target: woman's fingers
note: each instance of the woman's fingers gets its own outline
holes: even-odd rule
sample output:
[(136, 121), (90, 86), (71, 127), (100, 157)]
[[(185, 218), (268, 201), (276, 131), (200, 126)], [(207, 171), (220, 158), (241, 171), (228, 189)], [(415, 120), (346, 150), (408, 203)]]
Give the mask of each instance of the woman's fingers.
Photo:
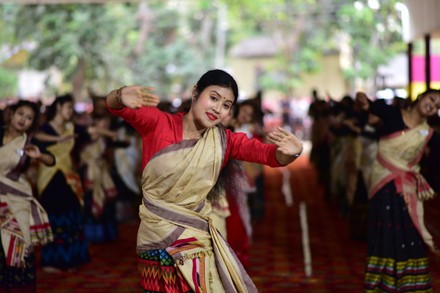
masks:
[(127, 86), (122, 89), (121, 94), (121, 98), (124, 105), (130, 108), (134, 109), (138, 109), (144, 106), (157, 106), (160, 100), (157, 96), (152, 93), (154, 89), (153, 87), (145, 86)]
[(273, 132), (269, 133), (269, 136), (273, 139), (277, 141), (280, 141), (285, 138), (292, 134), (286, 131), (282, 128), (281, 127), (277, 127)]
[(157, 106), (160, 100), (159, 97), (153, 94), (147, 93), (149, 94), (144, 94), (142, 98), (143, 104), (147, 106)]
[(142, 88), (141, 86), (141, 91), (144, 92), (149, 92), (154, 91), (155, 88), (153, 87), (147, 86), (143, 86)]

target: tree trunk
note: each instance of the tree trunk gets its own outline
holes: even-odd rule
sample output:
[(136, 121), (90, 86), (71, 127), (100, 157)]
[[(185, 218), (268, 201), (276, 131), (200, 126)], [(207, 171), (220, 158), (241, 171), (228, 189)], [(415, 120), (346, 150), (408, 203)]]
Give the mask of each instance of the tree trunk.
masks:
[(88, 98), (85, 96), (84, 91), (85, 76), (87, 65), (86, 60), (82, 57), (81, 56), (78, 63), (73, 76), (72, 79), (72, 94), (76, 102), (80, 101), (84, 101)]

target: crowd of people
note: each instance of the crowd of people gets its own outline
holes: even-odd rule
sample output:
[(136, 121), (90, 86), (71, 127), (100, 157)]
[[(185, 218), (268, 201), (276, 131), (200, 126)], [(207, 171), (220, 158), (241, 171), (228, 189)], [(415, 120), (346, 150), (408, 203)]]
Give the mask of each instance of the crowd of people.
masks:
[(89, 250), (90, 243), (102, 243), (114, 241), (118, 236), (118, 222), (135, 218), (135, 199), (140, 200), (140, 189), (136, 178), (139, 168), (136, 155), (140, 152), (136, 133), (127, 124), (111, 116), (105, 108), (105, 96), (92, 96), (94, 107), (92, 112), (79, 114), (74, 111), (74, 98), (69, 94), (59, 96), (42, 112), (39, 104), (23, 100), (11, 104), (1, 112), (0, 143), (1, 162), (0, 167), (0, 237), (1, 241), (0, 258), (0, 292), (36, 292), (36, 266), (35, 245), (41, 245), (40, 267), (47, 272), (75, 271), (82, 265), (91, 261)]
[[(264, 211), (264, 191), (263, 165), (282, 167), (294, 161), (302, 153), (302, 142), (287, 127), (265, 132), (259, 98), (238, 102), (238, 87), (233, 77), (223, 70), (210, 70), (201, 76), (192, 89), (192, 97), (177, 109), (159, 99), (151, 87), (124, 86), (103, 97), (90, 93), (94, 111), (79, 114), (74, 111), (74, 98), (69, 94), (57, 96), (43, 113), (36, 103), (21, 100), (2, 111), (0, 133), (0, 237), (2, 245), (0, 251), (0, 289), (19, 289), (34, 293), (36, 286), (35, 272), (37, 264), (48, 272), (73, 271), (90, 261), (89, 244), (115, 241), (118, 237), (118, 222), (140, 218), (136, 247), (141, 288), (146, 292), (257, 292), (256, 288), (246, 271), (249, 261), (253, 225), (262, 220)], [(339, 214), (349, 222), (350, 238), (367, 242), (365, 291), (409, 291), (428, 292), (432, 289), (427, 249), (437, 252), (433, 239), (423, 221), (423, 203), (440, 190), (440, 178), (434, 175), (439, 162), (438, 150), (440, 143), (439, 124), (440, 91), (429, 89), (413, 101), (397, 98), (392, 101), (377, 100), (362, 93), (343, 97), (340, 101), (319, 98), (316, 93), (309, 109), (313, 122), (311, 133), (312, 146), (310, 160), (317, 170), (319, 183), (325, 186), (325, 200), (337, 207)], [(35, 245), (41, 245), (41, 264), (35, 263)]]
[[(141, 287), (146, 291), (169, 292), (221, 291), (257, 292), (256, 288), (244, 269), (248, 264), (252, 227), (251, 221), (262, 218), (262, 203), (252, 203), (248, 196), (261, 199), (262, 167), (255, 172), (255, 164), (264, 164), (274, 167), (284, 166), (295, 160), (302, 151), (302, 142), (291, 133), (281, 128), (276, 129), (263, 139), (261, 129), (262, 120), (257, 120), (258, 108), (252, 104), (240, 105), (235, 113), (231, 110), (238, 100), (238, 87), (233, 77), (223, 70), (210, 70), (203, 75), (193, 88), (191, 100), (179, 109), (172, 109), (159, 104), (159, 100), (148, 87), (128, 86), (113, 91), (105, 97), (92, 96), (94, 107), (91, 113), (75, 114), (73, 97), (69, 94), (58, 96), (43, 114), (35, 103), (21, 101), (6, 108), (2, 113), (2, 126), (0, 152), (12, 161), (5, 165), (2, 160), (0, 179), (1, 237), (0, 264), (2, 272), (0, 289), (36, 291), (35, 271), (38, 264), (47, 272), (73, 271), (90, 261), (89, 243), (115, 241), (118, 235), (117, 222), (135, 216), (133, 204), (139, 206), (140, 223), (137, 240), (138, 267)], [(35, 263), (35, 245), (42, 245), (40, 264)], [(244, 161), (254, 165), (246, 167)]]
[(325, 199), (336, 207), (342, 217), (346, 218), (349, 223), (349, 236), (355, 240), (366, 241), (368, 246), (364, 286), (365, 292), (432, 292), (432, 283), (428, 260), (429, 250), (437, 254), (438, 252), (433, 239), (424, 222), (424, 201), (432, 198), (436, 192), (440, 191), (440, 179), (438, 175), (440, 138), (439, 129), (440, 90), (429, 89), (414, 100), (398, 98), (390, 101), (370, 98), (364, 93), (358, 92), (355, 97), (345, 96), (339, 101), (321, 99), (317, 96), (309, 108), (309, 114), (313, 119), (311, 161), (318, 171), (319, 180), (326, 188)]

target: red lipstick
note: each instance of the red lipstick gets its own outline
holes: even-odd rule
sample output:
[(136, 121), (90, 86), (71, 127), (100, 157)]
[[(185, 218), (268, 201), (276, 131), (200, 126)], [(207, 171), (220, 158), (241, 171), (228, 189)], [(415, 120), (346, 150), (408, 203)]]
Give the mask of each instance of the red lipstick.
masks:
[(219, 118), (215, 115), (211, 113), (206, 113), (207, 117), (212, 121), (214, 121), (218, 119)]

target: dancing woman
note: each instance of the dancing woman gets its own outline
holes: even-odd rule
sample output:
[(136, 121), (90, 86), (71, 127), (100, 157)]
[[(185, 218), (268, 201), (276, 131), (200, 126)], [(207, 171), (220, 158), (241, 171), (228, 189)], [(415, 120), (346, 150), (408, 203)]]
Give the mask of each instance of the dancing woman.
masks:
[(193, 88), (191, 109), (187, 112), (172, 114), (162, 112), (155, 107), (159, 102), (158, 97), (150, 93), (151, 88), (135, 86), (124, 87), (109, 93), (107, 100), (108, 109), (114, 114), (123, 118), (139, 132), (143, 141), (143, 170), (142, 181), (143, 201), (140, 207), (141, 220), (137, 240), (138, 266), (141, 277), (141, 287), (147, 292), (257, 292), (256, 288), (231, 249), (218, 232), (208, 215), (211, 210), (211, 203), (223, 193), (222, 182), (228, 179), (228, 174), (222, 174), (221, 170), (233, 159), (251, 161), (276, 167), (288, 164), (296, 159), (302, 148), (302, 142), (292, 134), (281, 129), (269, 135), (274, 144), (264, 144), (255, 139), (250, 139), (243, 133), (234, 133), (219, 126), (221, 122), (229, 113), (238, 96), (238, 87), (232, 76), (221, 70), (210, 70), (204, 74)]
[(84, 210), (85, 222), (84, 229), (86, 239), (93, 243), (103, 243), (115, 240), (118, 236), (118, 232), (116, 218), (115, 202), (118, 192), (111, 176), (111, 163), (106, 160), (106, 154), (117, 134), (116, 132), (110, 130), (110, 117), (103, 115), (103, 116), (93, 116), (93, 126), (100, 130), (104, 135), (96, 132), (90, 136), (90, 138), (81, 149), (80, 155), (81, 167), (81, 175), (85, 192), (84, 203)]
[(364, 109), (381, 119), (381, 126), (378, 130), (379, 139), (377, 155), (372, 167), (369, 197), (370, 197), (368, 228), (368, 250), (365, 280), (365, 292), (401, 292), (405, 291), (432, 292), (431, 276), (429, 268), (426, 247), (437, 252), (432, 237), (424, 225), (423, 212), (423, 201), (433, 197), (434, 192), (420, 173), (419, 163), (426, 147), (440, 149), (440, 134), (434, 132), (426, 122), (427, 118), (438, 113), (440, 106), (440, 90), (430, 90), (423, 93), (407, 108), (402, 108), (392, 105), (388, 105), (381, 100), (370, 103), (364, 93), (358, 93), (356, 99), (364, 105)]
[(0, 246), (0, 292), (36, 292), (36, 283), (34, 245), (43, 245), (53, 240), (52, 232), (46, 212), (33, 195), (33, 190), (25, 173), (30, 164), (31, 159), (37, 160), (43, 164), (50, 166), (55, 163), (55, 158), (49, 153), (31, 143), (31, 136), (38, 123), (38, 110), (36, 104), (22, 100), (10, 107), (10, 118), (5, 128), (0, 127)]
[(42, 248), (41, 264), (44, 270), (50, 272), (57, 272), (63, 270), (74, 270), (79, 266), (90, 261), (88, 245), (84, 235), (83, 208), (83, 189), (81, 179), (72, 158), (73, 149), (81, 141), (85, 141), (89, 135), (86, 128), (76, 125), (72, 122), (73, 112), (73, 98), (70, 94), (57, 97), (50, 107), (47, 116), (47, 123), (43, 124), (35, 136), (56, 158), (56, 165), (49, 167), (40, 164), (38, 170), (38, 180), (37, 185), (41, 203), (47, 211), (54, 236), (54, 241)]

